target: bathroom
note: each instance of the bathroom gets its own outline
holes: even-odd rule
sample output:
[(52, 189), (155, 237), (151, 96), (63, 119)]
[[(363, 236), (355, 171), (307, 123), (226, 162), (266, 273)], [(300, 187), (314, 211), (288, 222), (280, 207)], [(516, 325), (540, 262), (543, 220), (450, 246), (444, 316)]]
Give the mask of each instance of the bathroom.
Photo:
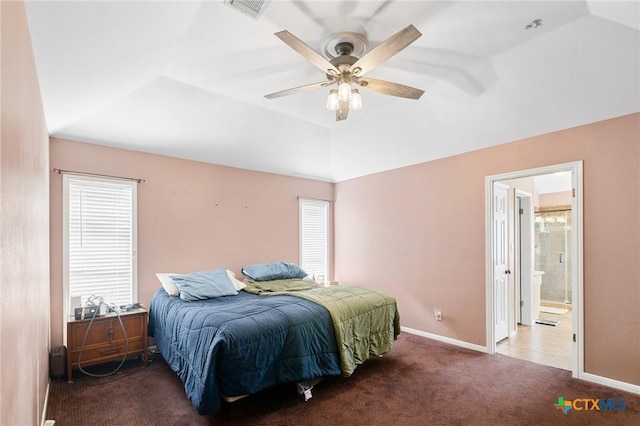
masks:
[(569, 308), (572, 300), (571, 264), (572, 258), (570, 246), (572, 227), (572, 218), (570, 204), (568, 205), (552, 206), (548, 207), (540, 206), (535, 213), (534, 254), (534, 266), (535, 270), (544, 272), (540, 293), (540, 302), (542, 310), (548, 307), (563, 308)]

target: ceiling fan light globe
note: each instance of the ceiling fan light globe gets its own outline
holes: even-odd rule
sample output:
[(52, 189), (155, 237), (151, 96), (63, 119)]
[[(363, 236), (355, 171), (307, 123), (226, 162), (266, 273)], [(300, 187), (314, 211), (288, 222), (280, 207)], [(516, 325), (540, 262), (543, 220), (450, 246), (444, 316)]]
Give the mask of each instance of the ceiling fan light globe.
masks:
[(352, 110), (358, 110), (362, 108), (362, 99), (358, 89), (352, 89), (351, 100), (350, 99), (349, 109)]
[(340, 101), (339, 103), (338, 96), (338, 91), (334, 89), (330, 91), (327, 100), (326, 108), (331, 111), (335, 111), (339, 109)]
[(338, 89), (338, 100), (342, 102), (345, 102), (350, 101), (351, 97), (351, 87), (350, 83), (346, 82), (343, 82), (339, 84)]

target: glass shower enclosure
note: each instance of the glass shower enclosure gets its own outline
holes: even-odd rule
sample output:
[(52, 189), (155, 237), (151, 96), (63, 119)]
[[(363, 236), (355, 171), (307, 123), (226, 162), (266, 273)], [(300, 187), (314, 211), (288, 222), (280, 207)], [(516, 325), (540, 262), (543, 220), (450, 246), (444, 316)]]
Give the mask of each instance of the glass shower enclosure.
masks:
[(535, 213), (535, 246), (534, 269), (545, 272), (541, 289), (541, 303), (548, 302), (566, 304), (570, 304), (572, 300), (571, 264), (572, 260), (571, 246), (572, 218), (571, 209), (566, 210), (540, 211)]

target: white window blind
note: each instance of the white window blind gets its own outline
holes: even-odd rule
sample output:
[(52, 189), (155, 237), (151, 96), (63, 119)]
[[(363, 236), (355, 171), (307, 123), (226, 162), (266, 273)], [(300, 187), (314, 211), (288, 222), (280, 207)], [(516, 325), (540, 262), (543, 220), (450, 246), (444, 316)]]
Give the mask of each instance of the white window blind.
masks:
[(90, 295), (102, 296), (105, 301), (119, 305), (133, 303), (136, 295), (136, 264), (135, 260), (136, 244), (136, 183), (112, 179), (88, 178), (64, 175), (65, 219), (65, 303), (67, 315), (73, 315), (71, 309), (71, 298), (80, 296), (83, 304)]
[(306, 271), (308, 275), (317, 277), (322, 274), (329, 281), (328, 268), (328, 220), (329, 204), (327, 201), (299, 198), (300, 254), (300, 266)]

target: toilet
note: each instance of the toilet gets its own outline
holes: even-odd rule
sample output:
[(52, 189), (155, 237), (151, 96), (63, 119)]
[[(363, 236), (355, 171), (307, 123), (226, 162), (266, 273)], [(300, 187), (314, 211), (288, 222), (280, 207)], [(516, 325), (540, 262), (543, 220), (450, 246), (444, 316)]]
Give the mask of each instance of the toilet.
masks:
[(539, 318), (540, 312), (541, 292), (542, 278), (545, 273), (544, 271), (537, 271), (533, 272), (532, 298), (532, 320), (534, 321)]

